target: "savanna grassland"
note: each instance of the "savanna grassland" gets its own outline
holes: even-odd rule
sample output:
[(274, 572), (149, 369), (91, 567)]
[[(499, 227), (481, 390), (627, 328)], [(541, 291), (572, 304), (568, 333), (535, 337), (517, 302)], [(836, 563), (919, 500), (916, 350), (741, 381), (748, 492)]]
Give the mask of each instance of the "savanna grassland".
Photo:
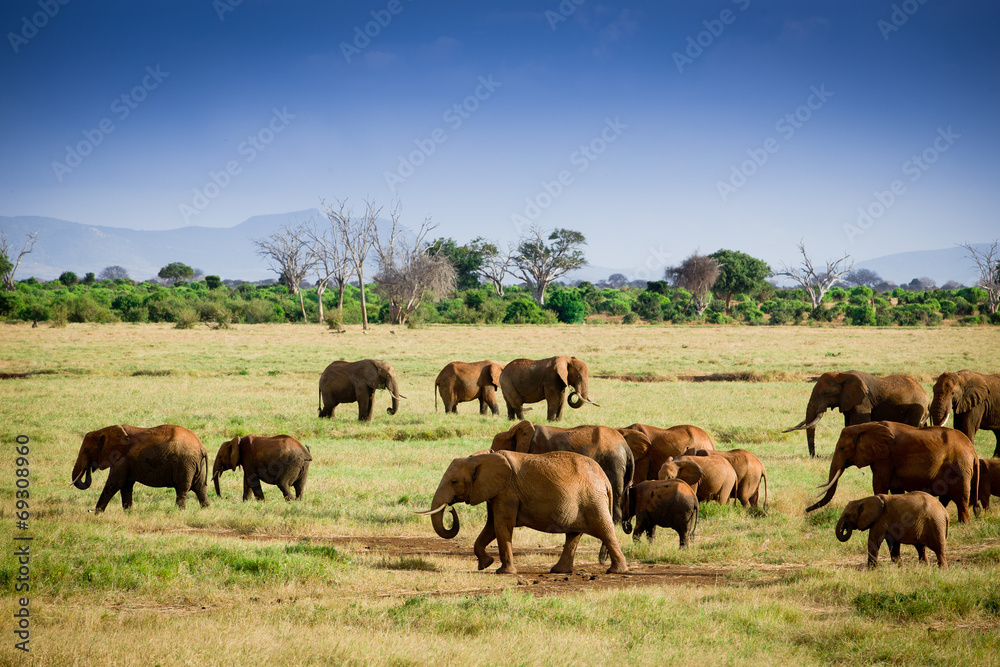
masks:
[[(913, 547), (903, 547), (903, 566), (891, 566), (884, 546), (878, 570), (864, 571), (866, 532), (841, 545), (832, 530), (846, 501), (871, 493), (868, 471), (848, 470), (831, 505), (806, 517), (804, 510), (827, 475), (830, 454), (843, 420), (832, 412), (818, 426), (816, 460), (808, 459), (804, 433), (780, 433), (803, 418), (812, 378), (832, 369), (911, 374), (928, 389), (943, 370), (999, 371), (1000, 331), (995, 327), (900, 328), (691, 326), (432, 326), (332, 333), (316, 325), (239, 325), (232, 329), (173, 329), (169, 325), (73, 324), (62, 328), (0, 324), (0, 405), (3, 617), (0, 662), (41, 664), (652, 664), (681, 659), (690, 664), (995, 664), (1000, 628), (1000, 511), (995, 508), (964, 526), (952, 516), (948, 570), (918, 566)], [(525, 529), (515, 531), (516, 577), (477, 572), (471, 546), (485, 518), (485, 506), (458, 508), (464, 527), (456, 541), (441, 540), (415, 511), (425, 509), (450, 459), (486, 448), (507, 419), (480, 416), (473, 403), (459, 405), (459, 416), (434, 412), (433, 379), (449, 360), (538, 358), (569, 353), (589, 362), (593, 406), (567, 411), (564, 424), (697, 424), (712, 433), (720, 448), (747, 447), (764, 460), (770, 481), (767, 513), (705, 504), (693, 546), (680, 553), (674, 532), (661, 530), (652, 545), (618, 533), (634, 575), (604, 576), (594, 538), (583, 537), (571, 579), (548, 575), (563, 539)], [(192, 493), (186, 510), (175, 509), (172, 490), (136, 486), (134, 509), (124, 513), (116, 496), (103, 515), (90, 514), (107, 477), (100, 471), (87, 492), (70, 486), (70, 472), (84, 432), (118, 422), (144, 426), (175, 422), (196, 432), (213, 458), (221, 443), (235, 435), (288, 433), (311, 445), (313, 460), (303, 501), (285, 504), (276, 488), (265, 484), (266, 503), (240, 503), (242, 472), (222, 476), (223, 498), (200, 510)], [(386, 415), (387, 394), (378, 392), (374, 420), (359, 425), (354, 405), (341, 405), (334, 421), (316, 418), (318, 374), (333, 359), (382, 358), (395, 365), (405, 399), (397, 416)], [(21, 594), (14, 594), (14, 438), (30, 437), (31, 654), (15, 651), (11, 617)], [(993, 434), (981, 431), (975, 445), (983, 458), (994, 452)]]

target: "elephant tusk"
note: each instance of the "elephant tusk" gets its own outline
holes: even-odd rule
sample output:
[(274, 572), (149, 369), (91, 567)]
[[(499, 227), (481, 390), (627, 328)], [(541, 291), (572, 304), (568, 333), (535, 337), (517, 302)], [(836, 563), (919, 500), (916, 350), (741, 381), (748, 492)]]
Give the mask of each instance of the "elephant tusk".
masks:
[(404, 396), (400, 394), (391, 394), (391, 395), (394, 399), (401, 400), (409, 400)]
[(804, 428), (805, 420), (803, 420), (798, 424), (788, 428), (782, 431), (782, 433), (786, 433), (790, 432)]
[(421, 515), (432, 515), (442, 511), (449, 507), (448, 503), (444, 503), (435, 509), (422, 511), (413, 511), (413, 513)]
[(84, 470), (83, 472), (79, 473), (76, 478), (74, 478), (71, 482), (71, 486), (75, 485), (77, 481), (79, 481), (83, 476), (85, 472)]
[(582, 399), (584, 402), (592, 405), (596, 407), (601, 407), (600, 405), (595, 402), (591, 401), (587, 399)]

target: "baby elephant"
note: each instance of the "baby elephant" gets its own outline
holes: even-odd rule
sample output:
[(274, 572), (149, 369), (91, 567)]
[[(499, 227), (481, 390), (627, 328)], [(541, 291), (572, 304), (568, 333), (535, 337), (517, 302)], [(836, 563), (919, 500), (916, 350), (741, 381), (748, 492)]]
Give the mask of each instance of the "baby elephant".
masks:
[(854, 529), (869, 530), (868, 549), (868, 567), (873, 568), (877, 566), (878, 554), (883, 540), (889, 541), (891, 561), (898, 564), (901, 543), (915, 545), (920, 561), (927, 563), (925, 547), (929, 547), (936, 555), (939, 568), (947, 567), (946, 554), (946, 540), (950, 518), (945, 507), (935, 497), (920, 491), (914, 491), (905, 494), (897, 495), (880, 494), (852, 501), (846, 506), (836, 528), (836, 537), (843, 542), (848, 541)]
[(290, 488), (295, 487), (295, 500), (301, 499), (306, 481), (311, 455), (309, 448), (290, 436), (261, 437), (253, 435), (241, 437), (235, 437), (220, 447), (213, 465), (213, 479), (217, 495), (221, 497), (220, 479), (223, 472), (242, 466), (244, 474), (243, 501), (248, 500), (252, 494), (258, 500), (264, 500), (261, 482), (278, 485), (286, 501), (293, 500)]
[(679, 548), (686, 548), (697, 526), (699, 503), (697, 496), (689, 484), (679, 479), (645, 481), (631, 487), (626, 491), (623, 510), (623, 530), (627, 533), (632, 532), (632, 519), (635, 519), (633, 539), (638, 542), (644, 531), (651, 542), (657, 526), (674, 529), (680, 537)]
[(979, 459), (979, 479), (978, 496), (981, 507), (985, 510), (989, 509), (991, 496), (1000, 496), (1000, 460), (996, 459)]

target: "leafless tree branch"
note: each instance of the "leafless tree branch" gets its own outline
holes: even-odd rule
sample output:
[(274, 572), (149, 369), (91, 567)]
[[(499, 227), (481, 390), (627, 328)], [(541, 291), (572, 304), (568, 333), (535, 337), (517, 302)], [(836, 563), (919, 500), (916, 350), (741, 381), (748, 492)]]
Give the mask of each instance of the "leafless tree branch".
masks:
[(797, 246), (803, 258), (800, 266), (792, 269), (783, 263), (781, 271), (774, 272), (774, 276), (783, 276), (791, 279), (805, 289), (810, 296), (813, 312), (818, 308), (826, 292), (834, 285), (839, 282), (846, 282), (842, 277), (851, 271), (854, 265), (848, 253), (836, 260), (827, 260), (825, 270), (817, 271), (805, 249), (804, 242), (800, 241)]

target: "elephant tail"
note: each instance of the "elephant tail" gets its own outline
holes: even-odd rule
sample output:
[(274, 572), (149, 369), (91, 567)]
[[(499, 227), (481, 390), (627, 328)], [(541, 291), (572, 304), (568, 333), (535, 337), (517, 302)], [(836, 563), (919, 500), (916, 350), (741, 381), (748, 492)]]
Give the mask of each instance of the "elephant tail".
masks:
[(768, 493), (767, 488), (767, 481), (766, 472), (762, 472), (762, 481), (764, 488), (764, 498), (763, 509), (766, 513), (767, 507), (767, 497)]
[(322, 402), (322, 391), (321, 386), (318, 390), (318, 412), (321, 416), (323, 407)]
[(970, 487), (970, 504), (975, 515), (978, 516), (981, 510), (980, 503), (979, 485), (982, 472), (978, 456), (974, 451), (974, 460), (972, 476)]
[(439, 385), (437, 380), (435, 380), (434, 389), (435, 414), (437, 412), (438, 402), (438, 391)]
[(632, 486), (635, 469), (635, 464), (634, 457), (629, 449), (625, 468), (623, 488), (623, 496), (630, 486)]
[(203, 451), (201, 455), (201, 460), (197, 471), (192, 482), (193, 487), (203, 482), (207, 487), (208, 479), (207, 451)]

